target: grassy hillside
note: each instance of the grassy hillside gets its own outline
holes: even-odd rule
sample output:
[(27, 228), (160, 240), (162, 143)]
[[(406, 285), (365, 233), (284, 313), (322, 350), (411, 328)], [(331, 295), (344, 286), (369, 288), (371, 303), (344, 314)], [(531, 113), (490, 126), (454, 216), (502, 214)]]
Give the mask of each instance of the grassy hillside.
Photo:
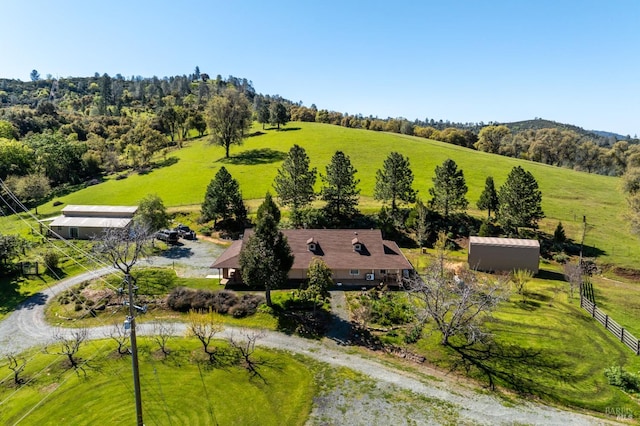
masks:
[[(231, 159), (225, 159), (223, 148), (207, 144), (206, 138), (189, 142), (186, 148), (169, 154), (176, 160), (172, 165), (155, 169), (144, 175), (135, 174), (120, 180), (113, 179), (60, 198), (66, 204), (134, 204), (148, 193), (159, 193), (167, 206), (199, 205), (202, 201), (206, 187), (220, 166), (225, 165), (239, 182), (245, 199), (262, 198), (267, 190), (271, 190), (274, 177), (283, 157), (293, 144), (299, 144), (307, 150), (313, 165), (322, 173), (335, 150), (341, 150), (348, 154), (358, 171), (362, 198), (361, 205), (365, 208), (378, 208), (379, 204), (372, 199), (376, 170), (380, 168), (388, 153), (395, 150), (409, 157), (415, 177), (414, 185), (423, 199), (427, 199), (435, 167), (448, 158), (454, 159), (463, 170), (469, 187), (470, 206), (474, 206), (483, 188), (486, 176), (493, 176), (497, 186), (502, 184), (513, 166), (521, 165), (535, 176), (543, 193), (543, 208), (547, 218), (540, 226), (550, 233), (559, 221), (563, 221), (568, 237), (580, 242), (583, 215), (587, 217), (588, 228), (585, 243), (602, 251), (600, 261), (632, 267), (640, 252), (637, 239), (629, 234), (623, 215), (626, 205), (618, 186), (619, 179), (558, 168), (536, 163), (479, 152), (444, 143), (409, 136), (346, 128), (316, 123), (291, 123), (284, 132), (269, 130), (248, 138), (242, 147), (231, 147)], [(39, 213), (49, 215), (56, 213), (64, 206), (54, 207), (51, 202), (39, 208)]]

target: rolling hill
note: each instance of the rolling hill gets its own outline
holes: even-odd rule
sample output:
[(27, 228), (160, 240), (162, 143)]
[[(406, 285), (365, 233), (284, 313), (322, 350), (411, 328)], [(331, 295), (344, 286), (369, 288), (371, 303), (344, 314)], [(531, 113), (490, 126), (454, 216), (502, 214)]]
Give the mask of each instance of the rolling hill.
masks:
[[(503, 183), (512, 167), (521, 165), (535, 176), (543, 195), (543, 209), (547, 217), (540, 227), (550, 233), (561, 220), (569, 238), (579, 242), (582, 234), (582, 219), (586, 215), (587, 229), (585, 245), (594, 247), (601, 251), (601, 262), (632, 266), (640, 253), (636, 237), (631, 235), (623, 218), (626, 206), (625, 200), (618, 188), (619, 179), (569, 170), (532, 162), (485, 153), (417, 137), (334, 126), (325, 124), (291, 122), (284, 131), (262, 130), (256, 125), (254, 136), (247, 138), (242, 146), (231, 147), (231, 157), (225, 160), (223, 148), (208, 144), (206, 138), (189, 141), (184, 149), (171, 152), (165, 166), (156, 168), (144, 174), (133, 174), (124, 179), (109, 178), (104, 182), (54, 200), (65, 204), (55, 207), (51, 201), (39, 207), (39, 214), (53, 215), (67, 204), (135, 204), (147, 193), (158, 193), (167, 207), (199, 206), (203, 199), (206, 186), (223, 164), (239, 182), (245, 200), (261, 199), (268, 190), (273, 192), (272, 183), (283, 157), (295, 143), (306, 149), (312, 164), (322, 174), (334, 151), (341, 150), (349, 155), (358, 172), (356, 177), (360, 179), (361, 197), (361, 210), (370, 211), (378, 209), (380, 204), (372, 198), (376, 172), (391, 151), (397, 151), (409, 157), (415, 177), (414, 186), (425, 201), (429, 199), (428, 190), (431, 186), (435, 167), (448, 158), (453, 159), (463, 171), (469, 188), (468, 198), (473, 209), (483, 188), (486, 176), (493, 176), (497, 187)], [(316, 186), (320, 189), (320, 178)]]

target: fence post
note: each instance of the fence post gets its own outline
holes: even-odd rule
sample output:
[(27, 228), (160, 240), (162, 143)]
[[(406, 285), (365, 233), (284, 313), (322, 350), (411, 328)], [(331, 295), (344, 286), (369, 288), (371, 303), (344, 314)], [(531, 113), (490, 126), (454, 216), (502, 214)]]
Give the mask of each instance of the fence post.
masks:
[(621, 327), (621, 336), (620, 338), (623, 343), (624, 341), (624, 329), (625, 328)]
[(594, 302), (592, 305), (592, 317), (594, 317), (595, 319), (596, 306)]
[(639, 339), (635, 342), (637, 342), (636, 349), (636, 355), (639, 355), (640, 353), (640, 339)]
[(608, 316), (609, 315), (605, 314), (605, 327), (608, 331)]

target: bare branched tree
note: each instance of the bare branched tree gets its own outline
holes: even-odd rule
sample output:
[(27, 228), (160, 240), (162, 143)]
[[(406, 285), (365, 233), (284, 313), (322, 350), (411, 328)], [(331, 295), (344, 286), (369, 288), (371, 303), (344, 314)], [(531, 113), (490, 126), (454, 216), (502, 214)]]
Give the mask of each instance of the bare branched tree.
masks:
[(505, 280), (500, 278), (490, 279), (481, 279), (477, 273), (466, 269), (455, 274), (453, 270), (448, 269), (445, 262), (446, 252), (445, 246), (446, 236), (441, 234), (436, 244), (437, 252), (436, 257), (422, 276), (418, 275), (405, 279), (404, 284), (411, 296), (415, 298), (416, 316), (420, 324), (432, 320), (442, 334), (441, 345), (450, 345), (449, 339), (454, 336), (460, 335), (464, 336), (469, 344), (481, 341), (489, 335), (481, 329), (482, 324), (500, 302), (507, 299), (509, 294)]
[(121, 355), (131, 354), (128, 344), (129, 344), (129, 332), (125, 329), (124, 325), (118, 322), (114, 322), (113, 326), (108, 332), (108, 337), (115, 341), (117, 345), (117, 354)]
[(573, 298), (576, 289), (579, 289), (583, 281), (583, 270), (582, 266), (578, 263), (565, 263), (564, 268), (564, 276), (569, 284), (569, 297)]
[(153, 337), (154, 340), (158, 345), (165, 359), (167, 357), (170, 351), (167, 346), (168, 340), (175, 335), (175, 325), (172, 323), (158, 322), (154, 323), (153, 330), (154, 330)]
[(84, 328), (72, 330), (67, 337), (62, 331), (58, 331), (53, 335), (54, 343), (58, 346), (58, 351), (53, 353), (57, 355), (61, 355), (66, 356), (70, 367), (74, 368), (76, 370), (81, 369), (80, 362), (81, 360), (77, 356), (81, 346), (88, 338), (88, 330)]
[(139, 222), (134, 222), (132, 226), (126, 229), (116, 228), (108, 228), (98, 240), (92, 249), (126, 275), (130, 275), (131, 270), (140, 258), (148, 254), (152, 238), (152, 234), (147, 226)]
[(217, 361), (217, 349), (211, 347), (212, 340), (223, 328), (220, 322), (216, 317), (214, 312), (210, 309), (207, 313), (198, 313), (197, 311), (191, 310), (188, 315), (187, 331), (188, 335), (196, 337), (201, 342), (204, 352), (209, 356), (209, 362), (213, 364)]
[(22, 357), (18, 357), (17, 355), (11, 353), (7, 355), (8, 363), (8, 368), (13, 371), (14, 381), (14, 385), (19, 386), (25, 383), (25, 380), (20, 376), (24, 369), (26, 365), (26, 359)]
[(265, 381), (264, 377), (260, 373), (259, 368), (267, 363), (264, 360), (254, 357), (255, 347), (256, 342), (265, 336), (264, 331), (254, 330), (246, 330), (241, 333), (241, 338), (235, 338), (233, 335), (228, 338), (229, 345), (240, 355), (244, 368), (250, 373), (252, 378), (257, 377)]

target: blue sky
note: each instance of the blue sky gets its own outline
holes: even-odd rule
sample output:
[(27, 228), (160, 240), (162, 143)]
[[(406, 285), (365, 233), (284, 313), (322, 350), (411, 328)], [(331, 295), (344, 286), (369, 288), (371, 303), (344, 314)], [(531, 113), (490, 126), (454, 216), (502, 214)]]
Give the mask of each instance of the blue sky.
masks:
[(429, 118), (457, 121), (515, 121), (540, 117), (593, 129), (640, 135), (640, 31), (640, 2), (635, 0), (585, 1), (379, 1), (218, 1), (113, 0), (106, 2), (72, 0), (44, 1), (2, 0), (3, 34), (0, 38), (0, 77), (28, 80), (31, 69), (58, 77), (104, 74), (163, 76), (190, 74), (197, 64), (202, 72), (250, 79), (259, 93), (278, 94), (290, 100), (341, 112), (382, 117)]

